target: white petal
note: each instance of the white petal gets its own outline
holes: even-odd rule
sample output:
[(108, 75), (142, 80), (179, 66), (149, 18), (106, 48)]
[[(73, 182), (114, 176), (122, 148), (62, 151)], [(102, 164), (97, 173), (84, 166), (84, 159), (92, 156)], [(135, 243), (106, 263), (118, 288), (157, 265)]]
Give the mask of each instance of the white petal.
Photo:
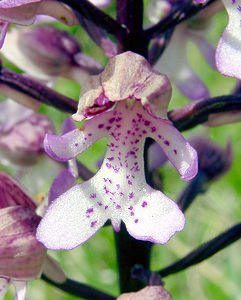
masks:
[(222, 0), (227, 10), (229, 17), (229, 22), (220, 40), (217, 48), (216, 57), (216, 61), (218, 70), (225, 75), (235, 77), (241, 80), (241, 71), (240, 67), (241, 63), (241, 40), (240, 36), (241, 26), (240, 28), (241, 20), (241, 13), (240, 8), (241, 4), (241, 0), (232, 1), (230, 0)]
[(9, 285), (9, 280), (0, 277), (0, 300), (4, 300), (5, 295), (8, 287)]
[(24, 300), (26, 299), (27, 285), (25, 281), (12, 281), (13, 285), (14, 284), (16, 292), (15, 299), (16, 300)]
[(170, 238), (176, 233), (174, 232), (181, 231), (183, 228), (185, 223), (185, 219), (183, 214), (175, 203), (166, 197), (165, 195), (158, 191), (153, 190), (149, 186), (145, 186), (145, 187), (141, 192), (142, 196), (139, 200), (137, 205), (136, 203), (133, 210), (134, 215), (127, 214), (123, 217), (123, 221), (125, 222), (127, 229), (130, 234), (137, 239), (149, 241), (162, 244), (167, 243)]
[(157, 130), (152, 133), (151, 137), (153, 137), (160, 145), (170, 161), (173, 165), (179, 172), (184, 180), (189, 180), (196, 176), (198, 170), (197, 153), (184, 138), (178, 130), (168, 121), (161, 121), (157, 120), (152, 122), (156, 125)]
[(81, 185), (77, 185), (72, 188), (53, 202), (40, 224), (37, 230), (37, 239), (45, 245), (49, 249), (72, 249), (85, 242), (101, 227), (102, 227), (107, 220), (104, 209), (100, 208), (94, 204), (95, 200), (89, 199), (89, 196), (92, 192), (93, 186), (87, 182), (86, 182)]

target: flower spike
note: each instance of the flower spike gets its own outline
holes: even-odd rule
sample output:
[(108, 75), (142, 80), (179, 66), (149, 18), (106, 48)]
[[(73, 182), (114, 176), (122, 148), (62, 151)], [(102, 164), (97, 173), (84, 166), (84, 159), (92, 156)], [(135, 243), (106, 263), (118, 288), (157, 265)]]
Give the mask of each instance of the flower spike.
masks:
[(145, 181), (143, 154), (145, 139), (150, 137), (157, 141), (168, 158), (180, 173), (183, 179), (188, 180), (194, 177), (197, 172), (197, 157), (195, 151), (165, 117), (167, 105), (171, 95), (170, 83), (165, 76), (152, 71), (146, 60), (137, 54), (126, 52), (111, 59), (105, 70), (96, 78), (96, 87), (81, 97), (78, 111), (74, 118), (79, 119), (88, 118), (83, 127), (69, 132), (61, 136), (47, 134), (45, 138), (45, 149), (50, 156), (61, 161), (70, 160), (85, 150), (93, 143), (104, 136), (108, 138), (107, 152), (99, 172), (89, 180), (81, 184), (77, 184), (53, 201), (48, 209), (37, 230), (37, 238), (49, 249), (71, 249), (87, 241), (109, 218), (116, 232), (120, 229), (121, 220), (125, 223), (128, 231), (134, 238), (159, 243), (166, 243), (175, 232), (182, 230), (185, 222), (184, 217), (178, 206), (162, 193), (151, 188)]

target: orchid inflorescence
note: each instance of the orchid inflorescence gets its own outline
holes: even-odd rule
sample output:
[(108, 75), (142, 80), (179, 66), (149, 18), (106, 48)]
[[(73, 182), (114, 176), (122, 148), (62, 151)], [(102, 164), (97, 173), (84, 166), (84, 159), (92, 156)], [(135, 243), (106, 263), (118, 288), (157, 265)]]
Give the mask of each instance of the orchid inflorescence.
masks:
[[(15, 285), (15, 299), (26, 300), (26, 283), (40, 277), (49, 283), (69, 293), (85, 299), (116, 299), (115, 297), (91, 287), (67, 278), (59, 264), (47, 254), (48, 250), (69, 250), (84, 244), (103, 227), (112, 225), (115, 234), (120, 288), (119, 299), (133, 299), (168, 300), (172, 297), (163, 287), (163, 278), (204, 260), (241, 237), (240, 224), (235, 225), (223, 233), (194, 250), (190, 254), (157, 272), (150, 271), (150, 255), (153, 244), (166, 244), (174, 235), (185, 228), (185, 213), (199, 194), (206, 192), (211, 185), (228, 171), (234, 158), (230, 139), (223, 150), (207, 136), (207, 130), (186, 140), (180, 132), (202, 124), (208, 127), (241, 121), (241, 97), (239, 92), (240, 84), (227, 96), (210, 97), (210, 88), (193, 69), (189, 61), (189, 41), (197, 45), (205, 61), (214, 70), (240, 80), (241, 44), (240, 30), (241, 0), (151, 0), (146, 3), (141, 0), (0, 0), (0, 42), (2, 62), (0, 73), (0, 92), (3, 96), (0, 107), (0, 299), (4, 299), (9, 284)], [(182, 179), (189, 182), (174, 202), (163, 192), (163, 182), (159, 169), (168, 161), (177, 169)], [(99, 170), (93, 174), (90, 164), (80, 162), (79, 155), (104, 137), (107, 153), (99, 160)], [(213, 26), (211, 22), (216, 13), (227, 11), (229, 20), (216, 49), (209, 41), (206, 34)], [(192, 102), (168, 112), (174, 86)], [(100, 55), (80, 44), (84, 30), (101, 51)], [(61, 81), (80, 92), (78, 104), (60, 85)], [(60, 110), (61, 123), (48, 106)], [(116, 19), (112, 17), (114, 1), (116, 5)]]

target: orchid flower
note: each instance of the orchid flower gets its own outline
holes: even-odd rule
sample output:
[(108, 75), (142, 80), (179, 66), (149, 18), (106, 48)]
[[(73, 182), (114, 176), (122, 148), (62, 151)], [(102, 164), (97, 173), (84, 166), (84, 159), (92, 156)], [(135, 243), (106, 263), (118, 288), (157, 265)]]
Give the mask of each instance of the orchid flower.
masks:
[(83, 126), (62, 136), (46, 135), (45, 142), (45, 149), (51, 157), (61, 161), (69, 160), (81, 153), (96, 141), (104, 137), (108, 139), (106, 156), (100, 169), (94, 177), (81, 184), (77, 184), (52, 202), (41, 222), (37, 231), (37, 238), (49, 249), (71, 249), (88, 240), (109, 218), (115, 230), (118, 231), (122, 220), (125, 224), (129, 233), (137, 239), (151, 241), (157, 243), (166, 243), (175, 232), (183, 229), (184, 223), (184, 216), (175, 203), (163, 194), (153, 189), (145, 183), (143, 153), (145, 138), (150, 137), (156, 140), (161, 146), (171, 162), (179, 171), (183, 179), (188, 180), (194, 177), (197, 172), (197, 156), (195, 151), (185, 140), (166, 118), (166, 109), (171, 96), (171, 86), (166, 76), (153, 72), (148, 62), (141, 56), (131, 52), (127, 52), (111, 58), (104, 71), (99, 75), (95, 77), (96, 88), (84, 94), (80, 99), (78, 111), (74, 116), (75, 120), (80, 121), (89, 118)]
[(14, 284), (16, 291), (16, 300), (24, 300), (26, 295), (26, 285), (28, 281), (38, 278), (43, 271), (48, 277), (57, 282), (61, 283), (66, 280), (64, 273), (52, 258), (46, 256), (46, 248), (36, 240), (35, 236), (36, 228), (41, 218), (37, 215), (35, 211), (37, 207), (31, 198), (18, 184), (15, 180), (5, 173), (0, 173), (0, 260), (0, 299), (3, 299), (9, 285)]
[(12, 29), (7, 36), (2, 51), (3, 55), (9, 60), (29, 75), (41, 80), (52, 81), (60, 76), (77, 81), (83, 89), (90, 89), (91, 83), (90, 74), (94, 75), (100, 72), (102, 68), (100, 64), (90, 57), (82, 53), (80, 45), (75, 38), (65, 31), (54, 28), (52, 27), (43, 26), (39, 27), (29, 28), (25, 30)]
[(77, 24), (77, 20), (74, 13), (67, 6), (60, 2), (55, 0), (0, 0), (0, 18), (1, 22), (0, 27), (0, 38), (1, 36), (0, 44), (2, 47), (5, 36), (7, 28), (9, 23), (13, 23), (21, 25), (29, 25), (34, 22), (37, 15), (47, 15), (55, 18), (71, 26)]
[[(197, 45), (198, 49), (199, 49), (209, 65), (214, 69), (216, 69), (215, 60), (215, 49), (204, 37), (206, 21), (205, 13), (194, 18), (190, 21), (180, 25), (176, 28), (171, 40), (164, 53), (157, 63), (156, 68), (168, 76), (172, 80), (183, 95), (192, 100), (200, 100), (209, 97), (209, 91), (203, 82), (193, 70), (188, 60), (188, 42), (190, 41)], [(171, 6), (170, 1), (163, 1), (167, 4), (165, 7), (161, 0), (156, 0), (150, 5), (149, 12), (149, 19), (155, 24), (160, 18), (160, 14), (164, 11), (167, 16), (170, 11), (167, 5)], [(161, 10), (156, 8), (161, 5), (160, 2), (162, 3), (163, 9)]]

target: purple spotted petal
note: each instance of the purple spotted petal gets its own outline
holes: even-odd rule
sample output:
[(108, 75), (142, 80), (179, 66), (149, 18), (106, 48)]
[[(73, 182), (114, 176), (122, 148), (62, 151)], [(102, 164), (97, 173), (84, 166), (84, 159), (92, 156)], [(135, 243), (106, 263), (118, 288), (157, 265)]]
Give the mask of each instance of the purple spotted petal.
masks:
[(183, 229), (185, 222), (184, 216), (175, 203), (169, 199), (163, 194), (150, 188), (145, 186), (142, 191), (142, 197), (140, 197), (138, 203), (135, 203), (135, 208), (133, 208), (134, 216), (127, 213), (123, 216), (123, 220), (126, 225), (128, 233), (137, 239), (142, 240), (150, 241), (150, 242), (163, 244), (167, 242), (177, 231), (181, 231)]
[[(179, 171), (185, 180), (191, 179), (197, 172), (197, 160), (196, 153), (175, 128), (166, 120), (153, 118), (138, 101), (133, 106), (128, 106), (127, 102), (123, 101), (116, 106), (115, 111), (109, 111), (87, 121), (80, 132), (85, 135), (85, 131), (95, 125), (99, 137), (108, 137), (107, 153), (99, 171), (94, 177), (80, 185), (76, 185), (53, 201), (38, 228), (37, 238), (49, 249), (71, 249), (86, 241), (109, 219), (117, 232), (120, 228), (121, 220), (125, 222), (129, 233), (139, 239), (163, 243), (167, 242), (176, 231), (182, 230), (184, 223), (183, 214), (173, 202), (160, 192), (155, 191), (148, 186), (145, 181), (143, 154), (144, 142), (147, 137), (151, 137), (157, 141), (173, 164)], [(67, 142), (63, 142), (67, 135), (58, 138), (63, 144), (51, 143), (55, 150), (63, 152), (64, 144), (68, 146), (72, 139), (76, 140), (75, 134), (80, 135), (73, 130), (70, 134), (72, 138)], [(93, 142), (92, 137), (87, 138), (86, 145), (80, 147), (78, 152)]]
[(52, 183), (50, 190), (49, 189), (48, 200), (49, 204), (51, 203), (57, 198), (61, 195), (63, 194), (69, 189), (75, 185), (76, 181), (75, 177), (71, 174), (69, 170), (65, 169), (66, 170), (61, 171), (61, 173), (56, 177)]
[(87, 181), (81, 185), (76, 185), (58, 198), (50, 206), (40, 224), (37, 231), (37, 239), (41, 241), (48, 249), (71, 249), (85, 242), (107, 221), (107, 217), (102, 209), (93, 203), (95, 195), (92, 195), (93, 199), (89, 199), (87, 195), (92, 192), (91, 187)]
[(44, 146), (45, 150), (49, 156), (50, 156), (54, 159), (61, 161), (66, 161), (72, 159), (84, 151), (92, 144), (97, 140), (100, 139), (101, 130), (99, 130), (103, 128), (97, 128), (103, 123), (97, 124), (92, 121), (85, 126), (85, 130), (80, 129), (76, 129), (71, 131), (67, 133), (62, 136), (58, 136), (50, 134), (45, 135)]
[(241, 55), (240, 48), (241, 50), (240, 29), (240, 11), (241, 1), (239, 0), (234, 1), (228, 0), (222, 0), (225, 6), (229, 16), (229, 21), (228, 25), (223, 33), (218, 45), (216, 55), (216, 62), (218, 70), (225, 75), (241, 79), (241, 71), (240, 67), (241, 63)]
[(195, 177), (197, 173), (198, 168), (197, 153), (183, 137), (177, 129), (168, 121), (163, 121), (158, 124), (158, 120), (156, 121), (152, 121), (154, 131), (151, 133), (151, 137), (155, 139), (158, 144), (162, 147), (162, 149), (170, 161), (173, 165), (179, 172), (184, 180), (189, 180)]

